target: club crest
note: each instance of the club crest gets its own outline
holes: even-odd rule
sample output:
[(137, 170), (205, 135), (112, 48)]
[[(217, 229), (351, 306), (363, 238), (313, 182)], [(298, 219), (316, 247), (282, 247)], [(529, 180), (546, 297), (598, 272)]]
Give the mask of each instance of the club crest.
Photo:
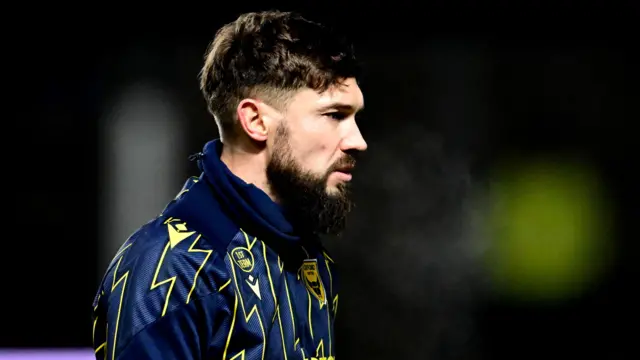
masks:
[(324, 288), (318, 269), (318, 264), (316, 259), (308, 259), (304, 261), (302, 267), (302, 273), (305, 284), (309, 292), (313, 294), (319, 301), (323, 303), (326, 301), (326, 297)]

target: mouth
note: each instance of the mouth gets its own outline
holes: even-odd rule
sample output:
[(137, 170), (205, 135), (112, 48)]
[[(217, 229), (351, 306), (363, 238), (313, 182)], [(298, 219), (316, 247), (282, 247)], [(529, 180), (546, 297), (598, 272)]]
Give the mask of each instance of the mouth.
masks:
[(336, 168), (334, 171), (346, 173), (351, 173), (353, 171), (353, 167), (339, 167), (341, 168)]
[(353, 167), (341, 167), (343, 168), (338, 168), (333, 171), (338, 177), (344, 181), (349, 181), (353, 178), (351, 173), (353, 169)]

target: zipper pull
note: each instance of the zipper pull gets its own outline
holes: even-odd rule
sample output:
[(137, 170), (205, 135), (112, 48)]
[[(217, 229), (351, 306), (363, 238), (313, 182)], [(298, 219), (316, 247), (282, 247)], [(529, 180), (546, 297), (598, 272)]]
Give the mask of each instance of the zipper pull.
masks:
[(190, 161), (194, 161), (199, 160), (205, 155), (201, 152), (199, 152), (194, 154), (193, 154), (188, 157), (189, 162)]

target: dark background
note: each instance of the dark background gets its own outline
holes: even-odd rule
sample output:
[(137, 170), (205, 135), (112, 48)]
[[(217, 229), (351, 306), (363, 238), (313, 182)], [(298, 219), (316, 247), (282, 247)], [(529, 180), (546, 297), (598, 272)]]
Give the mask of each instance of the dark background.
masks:
[[(5, 30), (5, 90), (9, 95), (4, 173), (10, 200), (4, 224), (1, 301), (0, 347), (91, 347), (91, 302), (111, 252), (104, 252), (104, 199), (114, 168), (109, 167), (106, 130), (115, 101), (127, 85), (143, 83), (162, 90), (181, 116), (180, 134), (186, 145), (179, 148), (172, 191), (178, 192), (182, 179), (198, 170), (185, 159), (217, 134), (198, 90), (197, 76), (205, 49), (217, 29), (243, 12), (268, 9), (299, 10), (310, 17), (340, 26), (351, 35), (368, 72), (361, 81), (367, 108), (359, 124), (370, 146), (356, 179), (358, 207), (345, 238), (327, 240), (342, 273), (337, 343), (340, 359), (426, 358), (431, 359), (578, 358), (592, 354), (606, 360), (637, 357), (638, 296), (636, 292), (638, 264), (636, 187), (635, 126), (639, 113), (637, 38), (633, 36), (639, 13), (638, 6), (630, 2), (513, 2), (433, 1), (418, 5), (401, 0), (387, 3), (323, 2), (268, 4), (108, 3), (69, 5), (43, 4), (6, 13), (17, 22)], [(553, 292), (543, 285), (566, 268), (539, 265), (542, 285), (510, 268), (496, 272), (496, 247), (515, 241), (491, 231), (493, 225), (513, 222), (490, 209), (504, 179), (521, 167), (542, 163), (543, 174), (588, 174), (576, 181), (597, 184), (576, 196), (595, 205), (595, 221), (576, 222), (598, 250), (582, 259), (578, 244), (560, 264), (579, 258), (592, 270), (564, 282)], [(550, 262), (557, 250), (554, 241), (548, 228), (538, 228), (530, 247)], [(153, 203), (166, 204), (174, 193), (162, 194)], [(505, 276), (517, 285), (503, 287)]]

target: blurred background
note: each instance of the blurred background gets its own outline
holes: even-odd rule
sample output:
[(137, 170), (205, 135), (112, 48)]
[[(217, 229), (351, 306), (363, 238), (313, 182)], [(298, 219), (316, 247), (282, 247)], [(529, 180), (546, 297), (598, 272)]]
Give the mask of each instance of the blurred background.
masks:
[(176, 3), (85, 3), (77, 5), (46, 4), (4, 13), (17, 24), (5, 27), (5, 83), (9, 96), (5, 150), (9, 221), (4, 225), (0, 335), (0, 359), (9, 359), (31, 348), (30, 358), (91, 359), (91, 303), (107, 264), (128, 235), (159, 212), (175, 196), (187, 176), (198, 174), (197, 167), (186, 159), (218, 134), (198, 89), (197, 77), (205, 49), (217, 29), (243, 12), (270, 9), (297, 10), (314, 19), (338, 26), (350, 34), (367, 69), (362, 84), (367, 108), (359, 123), (370, 147), (355, 178), (357, 207), (344, 238), (326, 240), (342, 274), (337, 344), (340, 359), (576, 359), (592, 355), (604, 360), (637, 358), (639, 249), (635, 228), (638, 220), (634, 124), (640, 116), (638, 39), (632, 35), (640, 13), (636, 2), (444, 1), (375, 3), (319, 1), (308, 2)]

